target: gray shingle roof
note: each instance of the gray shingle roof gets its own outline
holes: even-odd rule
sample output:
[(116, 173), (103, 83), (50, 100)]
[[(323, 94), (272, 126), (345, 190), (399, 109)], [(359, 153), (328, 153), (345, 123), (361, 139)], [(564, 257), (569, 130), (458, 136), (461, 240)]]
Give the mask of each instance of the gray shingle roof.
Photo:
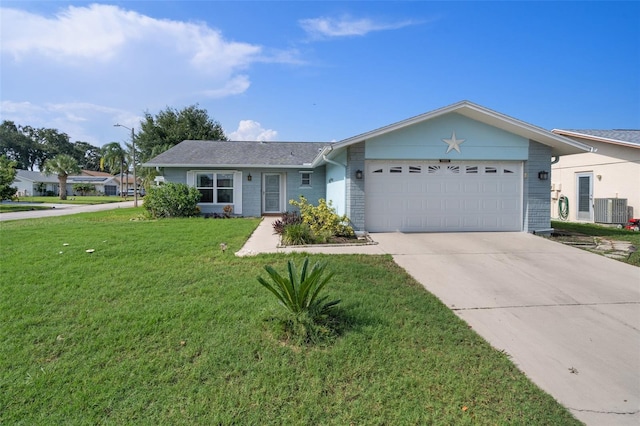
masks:
[(206, 141), (186, 140), (144, 163), (148, 167), (185, 166), (268, 166), (274, 167), (281, 166), (287, 167), (300, 166), (311, 163), (322, 148), (328, 145), (327, 143), (307, 142), (266, 142), (244, 141)]
[(20, 169), (16, 169), (16, 179), (20, 179), (27, 180), (35, 182), (50, 183), (58, 183), (58, 177), (55, 175), (51, 175), (47, 176), (40, 172)]
[(609, 130), (585, 129), (558, 129), (561, 131), (565, 131), (592, 137), (612, 140), (640, 146), (640, 130), (628, 130), (624, 129), (616, 130), (617, 129)]

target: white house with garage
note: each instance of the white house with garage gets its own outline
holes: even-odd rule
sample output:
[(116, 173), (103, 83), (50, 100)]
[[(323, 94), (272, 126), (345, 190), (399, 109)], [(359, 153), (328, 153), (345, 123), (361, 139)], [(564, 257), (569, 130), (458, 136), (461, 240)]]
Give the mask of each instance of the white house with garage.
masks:
[(551, 211), (552, 218), (574, 221), (580, 221), (610, 224), (625, 224), (629, 219), (640, 217), (640, 130), (553, 129), (552, 132), (594, 147), (596, 151), (559, 158), (552, 166), (551, 185), (552, 202)]
[(143, 165), (156, 168), (166, 182), (181, 182), (195, 187), (202, 193), (201, 208), (203, 212), (220, 212), (225, 205), (232, 205), (236, 214), (251, 216), (281, 213), (292, 208), (287, 201), (303, 195), (312, 202), (320, 198), (327, 198), (340, 214), (346, 214), (357, 232), (467, 232), (500, 231), (550, 232), (550, 174), (552, 160), (565, 155), (592, 152), (591, 146), (565, 137), (467, 101), (458, 103), (334, 143), (199, 141), (184, 141)]

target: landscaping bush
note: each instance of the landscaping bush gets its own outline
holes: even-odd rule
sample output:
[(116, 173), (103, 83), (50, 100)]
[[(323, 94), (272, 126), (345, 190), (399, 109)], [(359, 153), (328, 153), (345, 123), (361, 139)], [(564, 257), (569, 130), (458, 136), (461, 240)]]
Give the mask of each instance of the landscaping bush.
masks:
[(293, 261), (288, 261), (287, 272), (286, 276), (281, 276), (270, 264), (264, 267), (271, 278), (270, 282), (261, 277), (257, 278), (258, 282), (276, 296), (282, 307), (286, 309), (286, 313), (278, 322), (280, 329), (281, 337), (301, 343), (316, 343), (332, 334), (329, 315), (340, 300), (327, 301), (327, 296), (320, 296), (321, 291), (334, 275), (333, 271), (325, 275), (326, 263), (315, 263), (308, 273), (309, 258), (305, 258), (299, 273)]
[(143, 206), (152, 218), (185, 217), (197, 216), (200, 212), (197, 204), (202, 196), (198, 190), (185, 184), (168, 183), (161, 186), (151, 187), (145, 197)]
[(313, 244), (319, 242), (316, 237), (313, 233), (308, 225), (304, 223), (297, 223), (295, 224), (291, 224), (286, 226), (282, 234), (282, 243), (285, 245), (298, 245)]
[(339, 216), (335, 209), (331, 206), (331, 202), (328, 202), (324, 199), (319, 199), (318, 206), (314, 206), (308, 202), (304, 196), (300, 196), (299, 201), (291, 200), (288, 203), (299, 208), (301, 217), (303, 222), (309, 225), (313, 234), (319, 237), (333, 236), (340, 237), (354, 237), (355, 234), (352, 227), (348, 223), (348, 219), (346, 215)]
[(302, 219), (298, 212), (292, 211), (294, 212), (285, 212), (281, 219), (276, 220), (273, 224), (274, 231), (278, 234), (282, 235), (286, 227), (290, 225), (297, 224), (302, 224)]

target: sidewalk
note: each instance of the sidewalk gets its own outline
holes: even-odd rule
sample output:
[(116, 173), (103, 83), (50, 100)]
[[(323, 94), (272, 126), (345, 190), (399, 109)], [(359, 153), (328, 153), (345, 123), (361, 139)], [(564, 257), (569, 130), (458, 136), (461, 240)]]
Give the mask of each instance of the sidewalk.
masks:
[[(120, 208), (130, 208), (134, 207), (134, 201), (127, 201), (123, 202), (89, 205), (65, 204), (51, 204), (45, 203), (33, 204), (40, 206), (48, 206), (53, 208), (46, 210), (38, 210), (19, 212), (14, 212), (0, 213), (0, 221), (4, 221), (26, 219), (61, 216), (79, 213), (109, 210)], [(142, 206), (142, 201), (139, 199), (138, 205)]]

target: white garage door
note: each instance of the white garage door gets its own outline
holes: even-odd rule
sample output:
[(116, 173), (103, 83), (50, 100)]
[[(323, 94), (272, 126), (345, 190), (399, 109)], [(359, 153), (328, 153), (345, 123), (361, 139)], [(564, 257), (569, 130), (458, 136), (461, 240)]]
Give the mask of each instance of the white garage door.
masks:
[(446, 163), (419, 161), (387, 161), (369, 160), (366, 164), (365, 197), (365, 226), (369, 232), (453, 232), (476, 231), (522, 231), (522, 162), (456, 162)]

